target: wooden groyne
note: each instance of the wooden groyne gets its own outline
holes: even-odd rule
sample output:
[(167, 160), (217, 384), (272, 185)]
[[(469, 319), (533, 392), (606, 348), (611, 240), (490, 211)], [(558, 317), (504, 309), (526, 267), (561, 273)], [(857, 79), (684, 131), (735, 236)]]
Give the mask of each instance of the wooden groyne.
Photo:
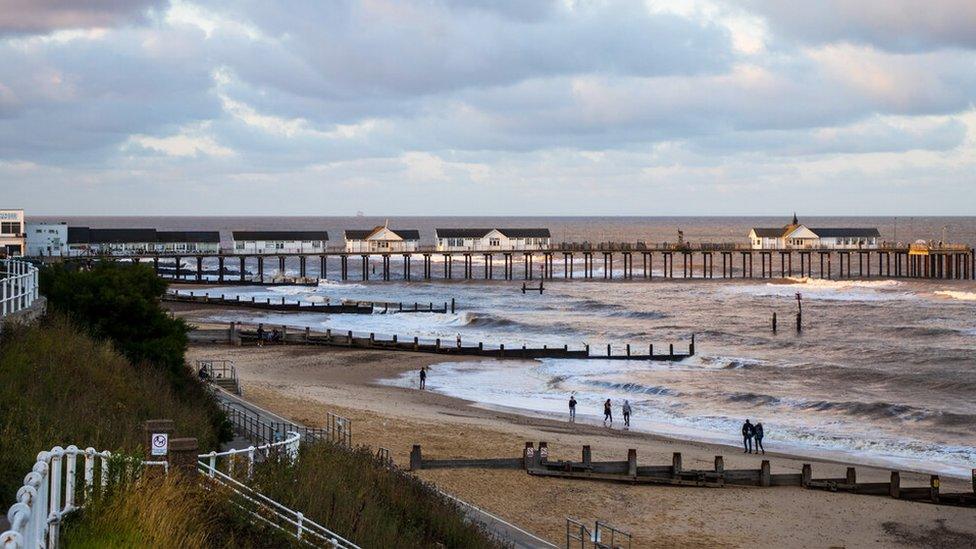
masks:
[[(381, 337), (373, 333), (358, 336), (351, 331), (313, 331), (310, 327), (298, 328), (268, 324), (248, 325), (232, 322), (225, 328), (194, 329), (189, 335), (191, 341), (199, 343), (217, 343), (244, 345), (310, 345), (438, 354), (461, 356), (476, 356), (503, 359), (536, 359), (545, 358), (568, 359), (600, 359), (677, 361), (693, 356), (695, 352), (694, 335), (686, 353), (674, 352), (674, 344), (669, 345), (669, 354), (654, 354), (652, 344), (648, 354), (630, 354), (630, 345), (626, 346), (628, 354), (614, 354), (611, 346), (607, 345), (607, 355), (591, 355), (589, 344), (578, 350), (570, 350), (568, 345), (535, 347), (500, 344), (496, 347), (487, 346), (482, 342), (472, 345), (449, 340), (422, 340), (418, 337), (401, 338), (397, 335)], [(272, 336), (277, 331), (277, 338), (272, 341), (267, 338)], [(259, 329), (266, 339), (259, 338)]]
[(888, 496), (897, 499), (966, 507), (976, 507), (976, 469), (973, 473), (973, 492), (942, 493), (940, 476), (931, 474), (928, 486), (905, 487), (901, 485), (900, 471), (891, 471), (889, 482), (858, 482), (856, 467), (848, 465), (844, 478), (814, 478), (812, 464), (803, 464), (801, 473), (772, 473), (770, 460), (762, 460), (759, 469), (725, 469), (723, 456), (715, 456), (712, 469), (687, 469), (683, 467), (681, 453), (675, 452), (669, 465), (638, 465), (636, 449), (628, 450), (627, 459), (618, 461), (592, 461), (590, 446), (583, 446), (580, 461), (566, 461), (550, 460), (547, 442), (539, 442), (538, 448), (531, 442), (526, 442), (521, 457), (474, 459), (423, 459), (421, 445), (413, 445), (410, 456), (411, 470), (456, 468), (521, 469), (534, 476), (603, 481), (637, 484), (720, 488), (727, 486), (775, 487), (792, 486), (815, 490), (839, 491), (863, 495)]
[(456, 303), (454, 298), (442, 305), (431, 303), (403, 303), (360, 301), (344, 301), (340, 304), (335, 304), (295, 301), (287, 302), (285, 297), (274, 301), (269, 298), (258, 300), (253, 296), (249, 299), (241, 299), (240, 294), (229, 299), (226, 295), (212, 296), (206, 293), (197, 296), (195, 292), (181, 292), (177, 291), (164, 293), (162, 301), (229, 307), (235, 307), (282, 312), (304, 312), (338, 314), (356, 314), (421, 313), (455, 313)]

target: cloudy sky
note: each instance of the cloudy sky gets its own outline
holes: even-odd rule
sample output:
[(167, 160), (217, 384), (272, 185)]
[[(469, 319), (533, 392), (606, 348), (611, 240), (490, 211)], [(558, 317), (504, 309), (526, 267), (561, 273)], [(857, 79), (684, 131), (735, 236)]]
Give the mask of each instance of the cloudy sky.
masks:
[(814, 214), (976, 214), (976, 3), (972, 0), (669, 0), (665, 1), (413, 0), (0, 0), (0, 207), (22, 207), (34, 214), (354, 215), (543, 214), (547, 215)]

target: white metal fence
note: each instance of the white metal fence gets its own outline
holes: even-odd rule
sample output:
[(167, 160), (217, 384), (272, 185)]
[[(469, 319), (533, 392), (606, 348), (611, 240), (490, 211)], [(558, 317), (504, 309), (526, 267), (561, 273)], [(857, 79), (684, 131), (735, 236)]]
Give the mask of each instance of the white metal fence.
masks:
[(30, 307), (38, 297), (38, 270), (33, 264), (23, 261), (3, 258), (0, 262), (0, 318)]
[[(22, 548), (57, 547), (61, 522), (64, 516), (79, 508), (90, 500), (95, 489), (105, 488), (109, 480), (109, 459), (112, 455), (106, 451), (99, 452), (92, 448), (82, 450), (72, 445), (65, 448), (57, 446), (50, 450), (40, 452), (31, 472), (27, 474), (22, 487), (17, 491), (16, 502), (7, 513), (11, 528), (0, 535), (0, 547), (7, 549)], [(78, 464), (79, 456), (84, 458), (79, 478)]]

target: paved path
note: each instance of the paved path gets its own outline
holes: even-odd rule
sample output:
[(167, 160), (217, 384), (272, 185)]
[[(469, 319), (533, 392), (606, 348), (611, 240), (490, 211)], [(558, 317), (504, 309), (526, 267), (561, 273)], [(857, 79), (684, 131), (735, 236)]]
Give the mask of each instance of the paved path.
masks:
[[(468, 519), (481, 525), (504, 543), (509, 544), (516, 549), (556, 548), (557, 546), (538, 537), (478, 507), (463, 501), (448, 493), (441, 491), (442, 494), (459, 504), (464, 511)], [(249, 402), (242, 398), (222, 390), (217, 389), (217, 395), (219, 399), (234, 407), (248, 411), (267, 423), (278, 422), (289, 422), (301, 427), (302, 425)], [(245, 442), (243, 447), (249, 446), (250, 442)]]

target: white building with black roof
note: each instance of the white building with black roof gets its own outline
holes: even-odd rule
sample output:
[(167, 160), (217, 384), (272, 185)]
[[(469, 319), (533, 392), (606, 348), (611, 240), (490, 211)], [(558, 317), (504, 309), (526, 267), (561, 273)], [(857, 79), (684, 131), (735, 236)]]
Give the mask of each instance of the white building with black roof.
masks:
[(218, 231), (157, 231), (155, 252), (163, 254), (185, 253), (204, 254), (220, 254), (220, 236)]
[(73, 256), (96, 255), (110, 255), (121, 256), (134, 255), (190, 253), (199, 254), (216, 254), (220, 252), (220, 237), (218, 231), (158, 231), (154, 229), (132, 228), (115, 228), (101, 229), (85, 227), (67, 227), (65, 241), (64, 254)]
[(780, 228), (752, 228), (749, 234), (750, 244), (753, 249), (874, 249), (880, 246), (880, 231), (876, 228), (809, 228), (799, 222), (795, 214), (790, 224)]
[(344, 230), (345, 250), (352, 253), (378, 253), (411, 252), (418, 250), (420, 237), (419, 230), (413, 229), (392, 229), (384, 225), (365, 230)]
[(551, 235), (548, 228), (492, 228), (488, 229), (470, 228), (435, 228), (436, 250), (441, 251), (495, 251), (512, 250), (527, 251), (548, 249), (551, 244)]
[(329, 238), (327, 231), (234, 231), (232, 235), (233, 239), (233, 252), (239, 254), (273, 254), (296, 253), (317, 253), (326, 251)]

